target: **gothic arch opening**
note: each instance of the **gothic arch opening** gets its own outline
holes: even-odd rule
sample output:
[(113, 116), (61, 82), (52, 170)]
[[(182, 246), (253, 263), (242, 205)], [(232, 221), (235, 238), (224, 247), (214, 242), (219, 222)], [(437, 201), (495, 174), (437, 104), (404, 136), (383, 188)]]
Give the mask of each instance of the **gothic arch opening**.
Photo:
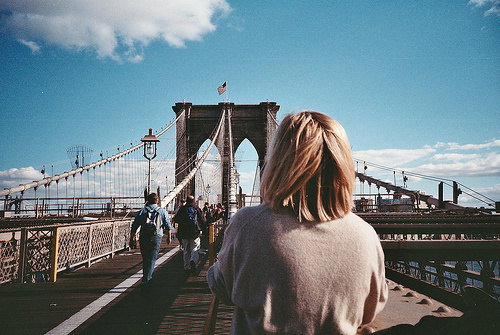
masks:
[[(222, 193), (221, 190), (221, 177), (222, 173), (221, 166), (221, 156), (216, 146), (213, 146), (204, 162), (195, 177), (195, 194), (198, 200), (212, 204), (216, 204), (222, 201), (220, 199)], [(198, 154), (198, 159), (201, 159), (201, 157), (210, 144), (210, 140), (208, 138), (200, 147)]]
[(260, 177), (259, 156), (253, 144), (248, 139), (244, 139), (239, 145), (235, 153), (235, 169), (238, 173), (238, 178), (237, 193), (239, 194), (241, 187), (241, 193), (246, 197), (242, 200), (245, 206), (260, 204)]
[[(229, 195), (230, 178), (230, 158), (243, 140), (247, 139), (253, 144), (258, 156), (259, 166), (263, 166), (264, 161), (270, 141), (276, 129), (276, 114), (280, 107), (274, 102), (267, 101), (256, 105), (238, 105), (228, 102), (223, 102), (216, 105), (195, 105), (187, 102), (177, 103), (172, 107), (179, 119), (177, 124), (176, 163), (176, 183), (180, 182), (194, 166), (191, 157), (197, 154), (200, 147), (210, 136), (222, 119), (224, 123), (219, 138), (216, 144), (221, 154), (222, 163), (221, 184), (221, 203), (229, 209)], [(191, 179), (191, 182), (183, 192), (182, 196), (196, 193), (195, 181)], [(231, 208), (234, 208), (234, 200), (231, 200)], [(181, 167), (186, 166), (190, 167), (181, 171)]]

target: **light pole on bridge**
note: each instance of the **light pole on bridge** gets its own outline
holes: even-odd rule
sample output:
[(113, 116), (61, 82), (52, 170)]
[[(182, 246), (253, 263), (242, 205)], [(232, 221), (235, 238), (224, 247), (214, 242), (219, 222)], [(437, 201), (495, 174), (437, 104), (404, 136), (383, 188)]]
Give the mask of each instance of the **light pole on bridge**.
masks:
[(152, 128), (149, 128), (149, 134), (143, 137), (140, 141), (144, 143), (144, 156), (148, 161), (148, 179), (147, 194), (149, 195), (151, 191), (151, 160), (152, 160), (156, 157), (157, 153), (157, 142), (159, 142), (159, 140), (156, 136), (152, 134)]
[(205, 189), (207, 196), (207, 202), (211, 203), (210, 202), (210, 194), (211, 188), (210, 184), (207, 184), (207, 187), (206, 185)]

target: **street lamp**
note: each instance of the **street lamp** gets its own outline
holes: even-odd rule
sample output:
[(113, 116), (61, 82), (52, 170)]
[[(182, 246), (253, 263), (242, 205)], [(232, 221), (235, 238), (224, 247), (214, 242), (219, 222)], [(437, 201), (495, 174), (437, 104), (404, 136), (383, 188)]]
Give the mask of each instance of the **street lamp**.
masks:
[(144, 143), (144, 156), (148, 161), (148, 184), (147, 191), (148, 195), (149, 195), (151, 188), (151, 160), (155, 158), (157, 154), (157, 142), (159, 142), (159, 140), (156, 136), (152, 134), (152, 130), (150, 127), (149, 132), (149, 134), (143, 137), (140, 141)]
[(236, 198), (237, 208), (241, 208), (241, 199), (239, 195), (239, 190), (238, 186), (240, 181), (240, 174), (235, 170), (234, 174), (235, 192)]
[(237, 186), (239, 184), (240, 180), (240, 174), (235, 170), (234, 176), (235, 178), (235, 185)]
[(211, 203), (210, 202), (210, 193), (211, 187), (208, 183), (206, 187), (205, 190), (206, 188), (207, 198), (207, 202)]

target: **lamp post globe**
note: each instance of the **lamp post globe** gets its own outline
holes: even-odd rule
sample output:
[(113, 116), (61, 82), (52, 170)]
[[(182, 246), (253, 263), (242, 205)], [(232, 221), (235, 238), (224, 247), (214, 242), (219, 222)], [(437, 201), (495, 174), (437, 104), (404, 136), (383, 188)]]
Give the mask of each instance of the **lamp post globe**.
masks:
[(144, 144), (144, 156), (148, 161), (148, 179), (147, 194), (150, 194), (151, 190), (151, 160), (153, 160), (157, 155), (157, 144), (159, 140), (152, 132), (152, 128), (149, 128), (149, 133), (142, 138), (141, 140)]

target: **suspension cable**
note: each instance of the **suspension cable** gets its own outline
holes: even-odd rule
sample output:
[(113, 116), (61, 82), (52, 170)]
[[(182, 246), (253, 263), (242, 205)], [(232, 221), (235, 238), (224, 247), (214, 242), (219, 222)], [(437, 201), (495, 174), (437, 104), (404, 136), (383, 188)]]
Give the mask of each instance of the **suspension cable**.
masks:
[[(453, 187), (453, 182), (457, 183), (457, 184), (473, 193), (486, 199), (492, 202), (496, 202), (494, 200), (468, 187), (463, 184), (450, 179), (444, 178), (440, 178), (422, 174), (417, 173), (406, 170), (396, 169), (398, 168), (393, 168), (378, 164), (365, 161), (366, 160), (361, 160), (354, 158), (355, 162), (362, 162), (367, 165), (383, 170), (387, 171), (400, 172), (407, 175), (421, 178), (427, 180), (438, 182), (442, 182), (449, 187)], [(467, 195), (473, 198), (486, 204), (491, 206), (491, 204), (479, 198), (468, 192), (462, 191), (462, 193)]]
[(217, 129), (211, 141), (211, 144), (203, 154), (201, 158), (196, 165), (184, 179), (171, 191), (161, 200), (161, 207), (166, 207), (184, 188), (193, 177), (204, 162), (210, 151), (214, 145), (216, 140), (219, 136), (225, 116), (225, 110), (221, 116)]
[[(58, 182), (57, 181), (61, 179), (69, 176), (73, 176), (86, 170), (105, 164), (125, 155), (145, 145), (142, 141), (141, 143), (131, 148), (125, 150), (105, 159), (102, 159), (94, 163), (81, 167), (72, 170), (64, 173), (49, 177), (46, 177), (40, 180), (25, 184), (22, 184), (16, 187), (10, 188), (5, 189), (0, 191), (0, 196), (7, 196), (19, 192), (23, 192), (29, 189), (33, 188), (37, 188), (43, 185), (49, 184), (54, 181)], [(159, 132), (156, 136), (159, 137), (173, 126), (179, 119), (183, 115), (184, 111), (178, 115), (178, 117), (172, 123), (163, 130)]]

